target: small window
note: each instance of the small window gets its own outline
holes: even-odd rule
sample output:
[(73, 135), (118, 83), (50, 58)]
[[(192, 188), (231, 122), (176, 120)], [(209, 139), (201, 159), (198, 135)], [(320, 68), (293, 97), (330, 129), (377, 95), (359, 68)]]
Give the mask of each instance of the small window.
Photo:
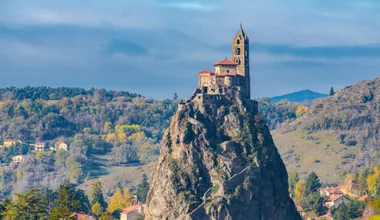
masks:
[(245, 54), (246, 57), (248, 55), (248, 51), (246, 49)]
[(238, 39), (237, 42), (237, 44), (240, 44), (240, 39)]
[(236, 55), (240, 55), (241, 53), (241, 49), (240, 48), (236, 48), (236, 52), (235, 50), (236, 54)]
[(229, 70), (227, 68), (227, 73), (229, 73)]

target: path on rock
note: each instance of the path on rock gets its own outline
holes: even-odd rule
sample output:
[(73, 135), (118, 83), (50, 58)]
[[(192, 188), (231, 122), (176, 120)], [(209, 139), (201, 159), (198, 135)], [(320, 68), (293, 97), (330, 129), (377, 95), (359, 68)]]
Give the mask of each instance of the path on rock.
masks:
[[(189, 214), (190, 216), (194, 213), (199, 209), (204, 206), (205, 202), (206, 204), (206, 199), (208, 194), (212, 189), (214, 186), (210, 188), (204, 193), (203, 198), (203, 202)], [(242, 174), (247, 170), (250, 169), (250, 166), (247, 166), (247, 167), (243, 169), (243, 170), (236, 174), (235, 174), (223, 183), (226, 183), (230, 181), (236, 177)]]

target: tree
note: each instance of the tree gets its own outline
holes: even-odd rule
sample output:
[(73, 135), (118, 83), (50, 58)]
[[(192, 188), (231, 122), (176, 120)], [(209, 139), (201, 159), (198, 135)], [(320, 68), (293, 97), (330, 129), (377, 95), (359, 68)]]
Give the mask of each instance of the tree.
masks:
[(347, 205), (344, 203), (342, 203), (338, 208), (332, 211), (332, 215), (334, 220), (346, 220), (350, 219), (350, 218)]
[(39, 189), (35, 188), (30, 190), (23, 194), (16, 194), (16, 198), (8, 205), (6, 210), (4, 213), (4, 218), (7, 219), (47, 219), (48, 215), (46, 208), (46, 199), (43, 195)]
[(348, 210), (350, 218), (351, 219), (356, 219), (362, 216), (364, 211), (365, 205), (365, 203), (361, 201), (356, 200), (352, 200), (348, 205)]
[(375, 193), (376, 184), (378, 183), (380, 174), (380, 168), (379, 170), (376, 166), (374, 169), (374, 173), (373, 174), (368, 176), (366, 181), (367, 183), (368, 191), (372, 193)]
[(329, 95), (332, 96), (336, 93), (335, 92), (332, 86), (330, 89), (330, 91)]
[(174, 93), (173, 99), (174, 101), (178, 99), (178, 94), (176, 93)]
[(122, 193), (120, 188), (116, 188), (116, 190), (112, 197), (110, 198), (108, 208), (108, 212), (112, 214), (113, 213), (116, 211), (121, 210), (127, 207), (127, 202), (124, 197)]
[(137, 190), (137, 200), (140, 202), (144, 203), (146, 202), (146, 198), (149, 191), (149, 187), (150, 187), (148, 182), (148, 178), (144, 173), (143, 175), (142, 182), (138, 185)]
[(296, 112), (295, 110), (296, 116), (297, 118), (302, 116), (303, 115), (307, 112), (308, 112), (309, 108), (308, 107), (303, 105), (299, 105), (296, 110)]
[(312, 172), (307, 176), (307, 177), (305, 181), (305, 192), (306, 194), (310, 194), (318, 191), (318, 189), (323, 185), (320, 182), (319, 178), (316, 173)]
[(100, 220), (114, 220), (115, 219), (112, 215), (111, 213), (107, 212), (103, 212), (103, 213), (99, 219)]
[(132, 204), (135, 199), (135, 198), (131, 193), (129, 188), (127, 187), (125, 187), (123, 191), (123, 196), (126, 202), (126, 206), (123, 208), (126, 208), (132, 205)]
[(96, 216), (100, 216), (103, 212), (104, 210), (102, 206), (101, 206), (99, 202), (96, 202), (96, 203), (92, 205), (91, 209), (92, 213), (96, 215)]
[(12, 200), (7, 197), (5, 197), (0, 203), (0, 219), (3, 219), (4, 216), (3, 215), (4, 213), (11, 204)]
[(55, 207), (54, 207), (50, 216), (50, 219), (67, 219), (71, 216), (72, 212), (74, 212), (80, 209), (81, 207), (81, 201), (77, 200), (76, 195), (77, 192), (73, 184), (65, 184), (61, 185), (58, 191), (58, 198), (55, 203)]
[(295, 194), (297, 198), (300, 198), (304, 196), (305, 194), (305, 182), (303, 180), (299, 180), (296, 185), (295, 188)]
[(288, 175), (289, 190), (292, 196), (296, 195), (295, 194), (295, 187), (298, 181), (299, 181), (299, 177), (297, 173), (295, 172), (289, 172)]
[(316, 216), (318, 216), (324, 213), (324, 201), (323, 197), (320, 196), (319, 192), (314, 192), (314, 193), (307, 195), (308, 196), (301, 201), (302, 206), (305, 210), (306, 211), (312, 211), (318, 215)]
[(57, 199), (57, 193), (52, 190), (52, 189), (44, 187), (44, 188), (41, 189), (41, 193), (43, 194), (46, 199), (46, 209), (48, 213), (52, 213), (51, 212), (55, 204), (55, 200)]
[(91, 205), (93, 205), (97, 203), (99, 203), (102, 208), (105, 209), (107, 207), (107, 203), (105, 202), (102, 190), (102, 186), (100, 181), (98, 180), (94, 180), (92, 184), (91, 201)]

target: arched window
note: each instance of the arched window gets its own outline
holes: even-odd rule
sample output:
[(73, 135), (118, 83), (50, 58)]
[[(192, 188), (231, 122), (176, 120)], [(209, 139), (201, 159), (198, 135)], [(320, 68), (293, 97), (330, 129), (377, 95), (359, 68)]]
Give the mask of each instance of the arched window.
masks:
[(236, 54), (236, 55), (240, 55), (241, 53), (241, 49), (240, 48), (236, 48), (236, 52), (235, 50)]
[(235, 59), (235, 63), (237, 63), (239, 65), (241, 65), (241, 60), (237, 58)]
[(237, 44), (240, 44), (240, 39), (238, 39), (237, 42)]

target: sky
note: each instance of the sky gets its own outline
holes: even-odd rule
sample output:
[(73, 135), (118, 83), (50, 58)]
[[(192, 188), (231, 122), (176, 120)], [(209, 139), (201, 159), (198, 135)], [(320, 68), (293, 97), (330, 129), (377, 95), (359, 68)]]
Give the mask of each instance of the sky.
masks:
[(136, 1), (126, 0), (0, 0), (0, 87), (17, 86), (35, 86), (99, 88), (128, 91), (159, 99), (170, 98), (176, 93), (183, 98), (189, 97), (197, 85), (197, 73), (205, 69), (213, 70), (213, 63), (231, 56), (231, 42), (242, 21), (245, 32), (250, 38), (250, 53), (252, 97), (274, 96), (306, 89), (328, 94), (331, 85), (337, 90), (362, 80), (371, 79), (380, 75), (380, 0), (294, 0), (290, 1), (276, 0), (143, 0)]

